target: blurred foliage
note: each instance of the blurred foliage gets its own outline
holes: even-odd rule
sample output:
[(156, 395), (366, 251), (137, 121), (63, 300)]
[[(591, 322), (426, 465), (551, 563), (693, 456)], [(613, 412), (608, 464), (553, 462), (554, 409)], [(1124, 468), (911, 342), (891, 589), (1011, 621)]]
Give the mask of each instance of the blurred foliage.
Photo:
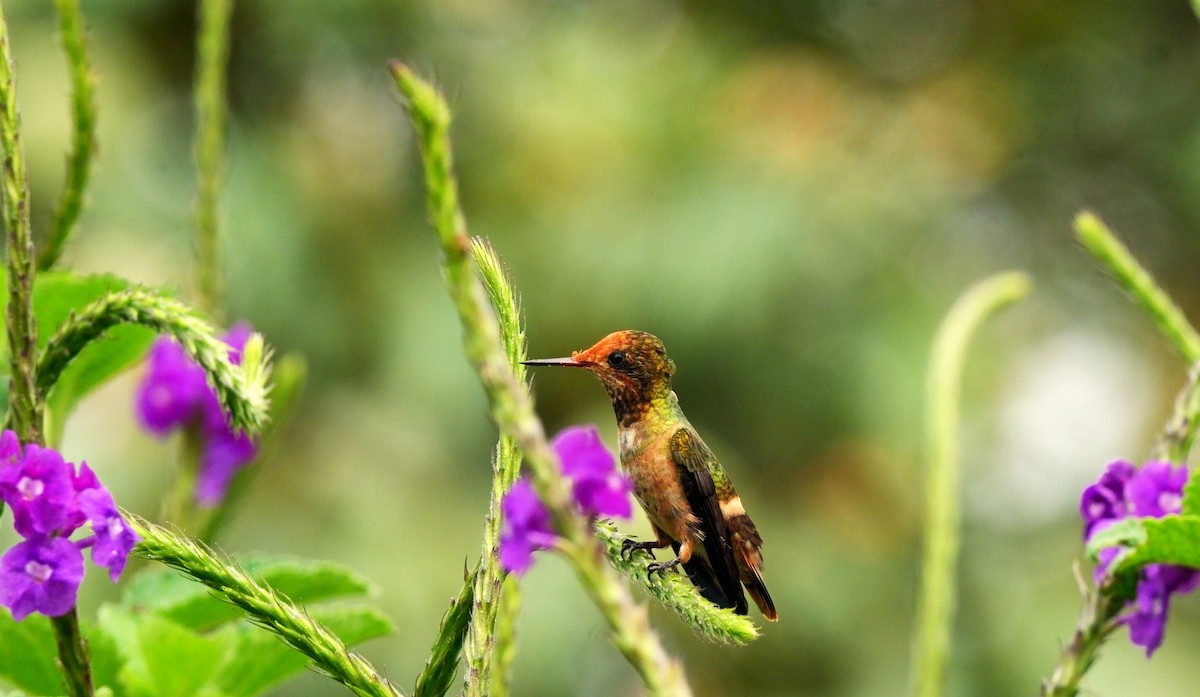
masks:
[[(365, 647), (371, 662), (405, 685), (418, 675), (441, 616), (478, 548), (494, 437), (477, 383), (460, 354), (456, 319), (441, 287), (409, 130), (387, 81), (386, 59), (399, 58), (437, 79), (455, 101), (457, 154), (469, 224), (505, 258), (524, 301), (533, 356), (561, 356), (621, 327), (659, 334), (679, 367), (675, 387), (691, 418), (726, 464), (766, 540), (767, 578), (783, 619), (749, 648), (709, 647), (664, 613), (656, 617), (672, 649), (683, 655), (698, 695), (896, 695), (905, 683), (914, 595), (922, 372), (935, 324), (960, 290), (998, 268), (1029, 268), (1038, 289), (1032, 300), (984, 331), (967, 375), (964, 557), (951, 695), (1032, 694), (1080, 609), (1070, 563), (1082, 555), (1075, 497), (1111, 456), (1143, 454), (1184, 376), (1181, 364), (1069, 239), (1069, 217), (1086, 204), (1113, 225), (1193, 319), (1200, 318), (1200, 102), (1200, 28), (1186, 2), (901, 0), (616, 2), (340, 0), (240, 0), (233, 20), (230, 176), (224, 214), (231, 318), (249, 318), (277, 347), (307, 356), (312, 386), (222, 545), (333, 559), (375, 579), (400, 633)], [(190, 291), (193, 8), (188, 2), (84, 1), (98, 75), (99, 153), (89, 201), (66, 265)], [(514, 680), (515, 695), (636, 695), (637, 678), (601, 637), (601, 624), (561, 562), (550, 560), (528, 575)], [(38, 231), (47, 229), (65, 165), (69, 88), (49, 3), (8, 2)], [(134, 376), (87, 399), (65, 432), (64, 454), (88, 459), (130, 509), (152, 515), (175, 448), (138, 433), (131, 411)], [(1089, 683), (1107, 695), (1185, 695), (1200, 676), (1189, 649), (1200, 639), (1200, 611), (1190, 598), (1179, 603), (1164, 648), (1149, 665), (1123, 638), (1108, 650)], [(615, 429), (603, 392), (587, 375), (538, 375), (540, 409), (550, 429), (593, 420), (611, 440)], [(311, 676), (278, 689), (278, 695), (342, 694), (340, 687)]]

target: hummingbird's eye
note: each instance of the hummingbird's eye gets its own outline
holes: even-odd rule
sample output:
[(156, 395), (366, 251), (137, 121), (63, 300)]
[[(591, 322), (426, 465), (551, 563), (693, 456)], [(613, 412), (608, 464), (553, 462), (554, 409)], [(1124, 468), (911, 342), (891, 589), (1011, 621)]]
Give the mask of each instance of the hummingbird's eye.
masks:
[(607, 358), (607, 363), (614, 368), (620, 368), (626, 364), (627, 360), (626, 355), (620, 351), (613, 351)]

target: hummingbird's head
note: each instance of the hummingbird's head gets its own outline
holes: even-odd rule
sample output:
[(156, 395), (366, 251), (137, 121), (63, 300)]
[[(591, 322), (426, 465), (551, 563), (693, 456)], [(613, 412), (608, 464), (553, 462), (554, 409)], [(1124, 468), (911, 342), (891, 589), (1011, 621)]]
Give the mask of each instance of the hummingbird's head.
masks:
[(588, 349), (573, 352), (570, 358), (544, 359), (524, 361), (527, 366), (559, 366), (584, 368), (591, 372), (602, 382), (612, 401), (618, 417), (622, 421), (631, 416), (636, 418), (653, 399), (664, 396), (670, 391), (670, 381), (675, 369), (673, 361), (667, 356), (662, 342), (652, 334), (640, 331), (624, 330), (610, 334)]

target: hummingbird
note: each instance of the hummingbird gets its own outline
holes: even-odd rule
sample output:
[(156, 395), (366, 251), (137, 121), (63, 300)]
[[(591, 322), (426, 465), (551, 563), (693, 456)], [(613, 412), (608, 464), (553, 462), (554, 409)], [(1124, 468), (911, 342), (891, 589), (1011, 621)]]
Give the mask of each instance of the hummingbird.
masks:
[(749, 610), (742, 584), (768, 621), (777, 621), (777, 612), (763, 580), (762, 540), (725, 470), (683, 413), (670, 382), (676, 366), (666, 354), (662, 340), (647, 332), (627, 330), (611, 333), (590, 348), (572, 353), (570, 358), (527, 360), (524, 365), (585, 368), (599, 379), (609, 395), (618, 424), (619, 455), (623, 470), (633, 483), (634, 494), (649, 519), (656, 537), (653, 541), (624, 540), (622, 553), (671, 547), (676, 555), (672, 560), (648, 564), (648, 573), (662, 573), (680, 566), (708, 601), (743, 615)]

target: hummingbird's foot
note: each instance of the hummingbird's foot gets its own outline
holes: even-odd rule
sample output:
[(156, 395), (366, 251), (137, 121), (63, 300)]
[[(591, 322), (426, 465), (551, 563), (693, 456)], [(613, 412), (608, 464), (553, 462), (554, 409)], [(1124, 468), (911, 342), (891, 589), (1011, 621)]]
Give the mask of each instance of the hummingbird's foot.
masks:
[(681, 561), (677, 556), (676, 558), (666, 562), (657, 562), (647, 565), (647, 577), (650, 577), (657, 573), (661, 576), (666, 572), (673, 569), (681, 563)]
[(627, 538), (622, 541), (621, 550), (621, 557), (626, 560), (631, 559), (636, 552), (645, 551), (661, 548), (663, 545), (656, 541), (641, 541), (630, 538)]

